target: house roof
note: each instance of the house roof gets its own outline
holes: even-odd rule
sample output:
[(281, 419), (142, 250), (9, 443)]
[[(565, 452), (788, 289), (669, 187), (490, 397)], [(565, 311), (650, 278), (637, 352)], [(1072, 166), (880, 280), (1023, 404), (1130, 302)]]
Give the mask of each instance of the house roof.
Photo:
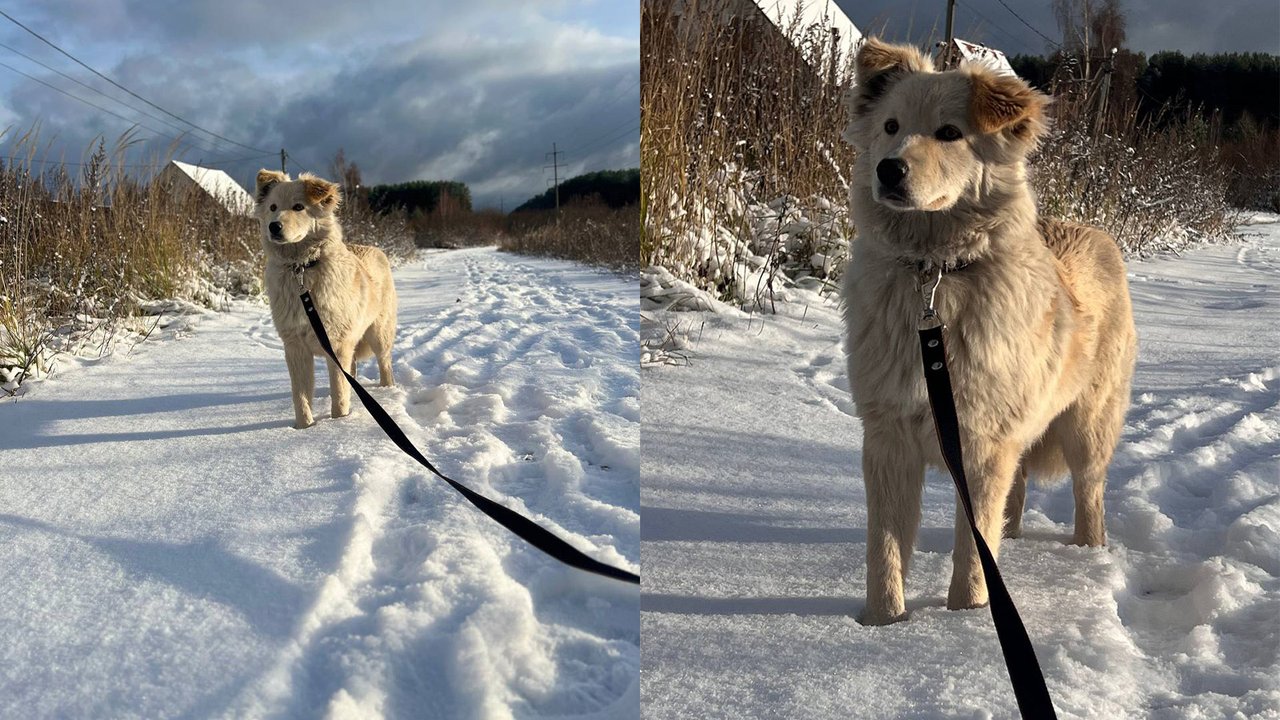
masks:
[(980, 64), (1000, 74), (1012, 76), (1017, 76), (1003, 52), (983, 45), (958, 38), (953, 39), (962, 61), (972, 64)]
[(233, 213), (246, 215), (251, 213), (254, 203), (252, 196), (224, 171), (217, 169), (198, 166), (174, 160), (170, 164)]
[(847, 44), (861, 39), (862, 34), (839, 6), (832, 0), (754, 0), (754, 2), (776, 27), (785, 30), (798, 12), (802, 26), (808, 26), (820, 24), (838, 31), (840, 41)]

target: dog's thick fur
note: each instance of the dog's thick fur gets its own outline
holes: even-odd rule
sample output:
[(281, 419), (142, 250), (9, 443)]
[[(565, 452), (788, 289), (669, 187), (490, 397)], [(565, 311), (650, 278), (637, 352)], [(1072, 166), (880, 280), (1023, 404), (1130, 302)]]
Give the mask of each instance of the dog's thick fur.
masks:
[[(946, 272), (937, 292), (937, 310), (947, 324), (945, 339), (973, 505), (984, 540), (998, 553), (1001, 535), (1019, 536), (1027, 476), (1073, 476), (1075, 507), (1074, 543), (1091, 546), (1104, 544), (1103, 493), (1106, 472), (1123, 426), (1136, 354), (1136, 339), (1123, 259), (1114, 240), (1100, 229), (1040, 219), (1026, 179), (1025, 159), (1045, 131), (1044, 110), (1048, 99), (1019, 80), (974, 67), (938, 73), (916, 49), (869, 40), (857, 55), (849, 139), (859, 151), (850, 192), (853, 220), (858, 232), (844, 286), (846, 341), (852, 395), (864, 427), (863, 469), (868, 505), (867, 605), (860, 619), (870, 625), (905, 619), (903, 584), (920, 519), (925, 464), (943, 467), (922, 373), (916, 324), (922, 308), (917, 262), (963, 269)], [(948, 608), (971, 608), (987, 603), (987, 589), (967, 523), (958, 507)], [(876, 169), (885, 159), (904, 161), (907, 171), (897, 188), (886, 188)]]
[[(393, 385), (391, 352), (396, 326), (396, 294), (387, 256), (375, 247), (345, 244), (336, 212), (340, 203), (339, 186), (305, 173), (292, 182), (286, 174), (263, 169), (257, 175), (256, 212), (261, 228), (261, 240), (266, 256), (265, 281), (274, 323), (284, 345), (295, 415), (295, 428), (306, 428), (314, 423), (311, 406), (314, 393), (314, 356), (325, 356), (301, 305), (298, 267), (315, 262), (300, 274), (328, 333), (335, 355), (353, 375), (356, 361), (376, 356), (382, 386)], [(344, 377), (328, 359), (332, 418), (348, 415), (350, 408), (350, 390)]]

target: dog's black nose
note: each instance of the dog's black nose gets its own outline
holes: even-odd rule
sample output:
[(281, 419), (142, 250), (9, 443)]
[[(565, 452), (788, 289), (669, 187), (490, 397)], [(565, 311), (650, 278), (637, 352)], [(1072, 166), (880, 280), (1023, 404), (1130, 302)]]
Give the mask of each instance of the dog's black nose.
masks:
[(269, 223), (268, 228), (272, 236), (276, 236), (280, 235), (282, 230), (282, 225), (279, 221), (276, 221)]
[(894, 188), (899, 185), (908, 172), (908, 167), (905, 161), (899, 158), (887, 158), (878, 163), (876, 170), (877, 176), (883, 185), (890, 188)]

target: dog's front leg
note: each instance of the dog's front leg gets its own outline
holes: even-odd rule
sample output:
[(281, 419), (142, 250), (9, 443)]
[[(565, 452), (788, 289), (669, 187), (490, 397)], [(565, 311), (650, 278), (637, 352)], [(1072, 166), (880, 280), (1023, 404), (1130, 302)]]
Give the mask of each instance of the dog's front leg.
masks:
[(919, 452), (904, 445), (907, 429), (875, 430), (868, 426), (864, 436), (863, 469), (868, 511), (867, 564), (867, 604), (858, 621), (866, 625), (882, 625), (906, 619), (904, 584), (921, 515), (921, 496), (923, 484), (924, 464)]
[[(978, 528), (993, 555), (998, 558), (1007, 501), (1018, 467), (1018, 452), (1004, 449), (979, 452), (984, 448), (978, 448), (972, 463), (966, 456), (965, 468), (973, 508)], [(988, 603), (988, 594), (975, 543), (966, 517), (957, 494), (957, 504), (952, 578), (948, 595), (947, 607), (952, 610), (979, 607)]]
[(291, 392), (295, 413), (295, 421), (294, 428), (301, 429), (311, 426), (314, 422), (311, 406), (314, 390), (314, 358), (310, 350), (299, 342), (285, 342), (286, 361), (291, 385)]
[[(331, 401), (331, 414), (333, 418), (344, 417), (350, 413), (350, 388), (345, 378), (333, 361), (327, 360), (329, 372)], [(340, 345), (333, 348), (335, 355), (346, 369), (354, 375), (353, 357), (354, 353), (354, 345)]]

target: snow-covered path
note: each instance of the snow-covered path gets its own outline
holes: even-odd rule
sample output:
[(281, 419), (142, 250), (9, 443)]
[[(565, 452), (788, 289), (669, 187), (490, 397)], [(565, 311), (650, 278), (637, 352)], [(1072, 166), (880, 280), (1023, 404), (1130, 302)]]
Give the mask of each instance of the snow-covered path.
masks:
[[(24, 397), (0, 407), (0, 717), (399, 717), (432, 718), (635, 717), (639, 687), (638, 593), (634, 587), (564, 568), (501, 529), (390, 444), (354, 398), (351, 417), (330, 420), (324, 369), (318, 368), (316, 427), (293, 431), (286, 370), (266, 305), (241, 303), (228, 313), (204, 315), (172, 339), (144, 343), (130, 356), (114, 356), (39, 383)], [(428, 255), (396, 272), (401, 304), (395, 360), (398, 388), (372, 390), (413, 439), (446, 473), (536, 519), (596, 558), (639, 571), (639, 420), (635, 281), (568, 263), (533, 259), (482, 249)]]
[[(688, 367), (659, 367), (642, 372), (644, 456), (642, 462), (644, 706), (645, 718), (1009, 718), (1018, 716), (987, 610), (949, 612), (944, 607), (950, 564), (954, 495), (947, 477), (931, 472), (927, 480), (922, 528), (907, 585), (909, 621), (886, 627), (862, 627), (853, 620), (865, 600), (865, 506), (860, 475), (861, 430), (849, 402), (836, 308), (819, 302), (764, 321), (709, 314), (670, 314), (660, 319), (691, 329), (696, 344)], [(1024, 538), (1002, 545), (1001, 567), (1030, 632), (1062, 718), (1280, 718), (1280, 261), (1280, 217), (1264, 216), (1237, 246), (1201, 248), (1181, 257), (1130, 264), (1130, 278), (1141, 341), (1133, 404), (1105, 495), (1110, 546), (1094, 550), (1069, 546), (1073, 505), (1069, 483), (1029, 491)]]

